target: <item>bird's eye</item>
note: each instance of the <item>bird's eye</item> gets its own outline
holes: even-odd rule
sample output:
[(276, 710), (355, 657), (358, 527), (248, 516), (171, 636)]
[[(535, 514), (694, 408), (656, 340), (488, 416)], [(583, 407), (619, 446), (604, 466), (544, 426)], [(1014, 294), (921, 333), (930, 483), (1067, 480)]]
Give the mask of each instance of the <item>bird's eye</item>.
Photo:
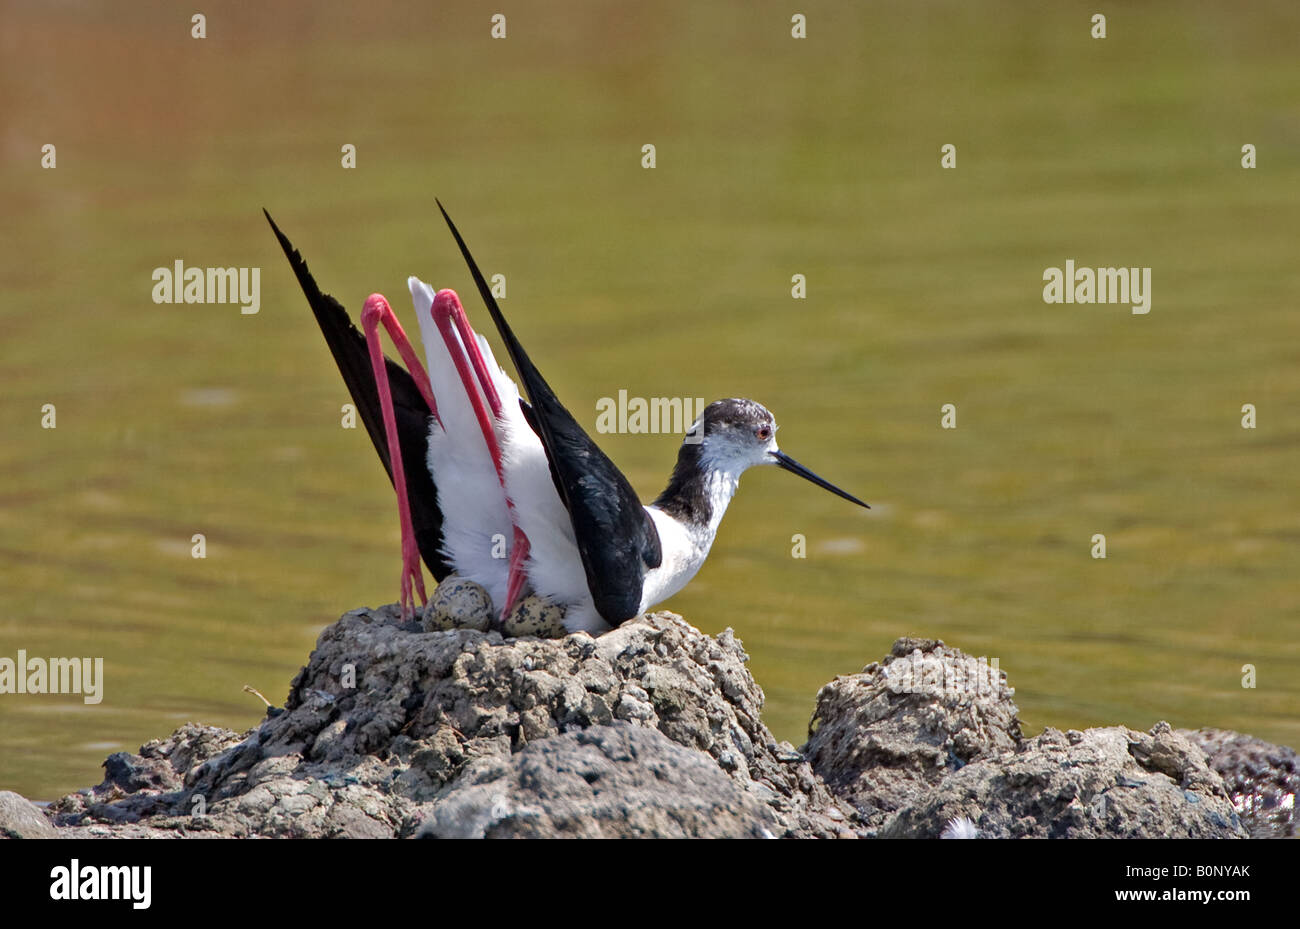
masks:
[(755, 434), (758, 439), (764, 441), (768, 440), (772, 434), (772, 429), (768, 426), (764, 425), (755, 430)]

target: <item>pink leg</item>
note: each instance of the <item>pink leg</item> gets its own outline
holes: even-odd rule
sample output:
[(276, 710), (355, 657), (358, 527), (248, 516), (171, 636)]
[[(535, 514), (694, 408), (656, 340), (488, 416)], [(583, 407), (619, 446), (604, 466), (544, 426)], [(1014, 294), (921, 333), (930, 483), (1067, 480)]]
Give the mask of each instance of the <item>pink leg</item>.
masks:
[[(457, 295), (452, 290), (444, 289), (436, 294), (432, 308), (432, 318), (446, 344), (471, 404), (493, 461), (509, 508), (513, 529), (506, 601), (501, 608), (501, 617), (503, 621), (518, 599), (525, 580), (523, 566), (530, 549), (529, 541), (518, 525), (514, 504), (506, 490), (502, 456), (484, 399), (491, 406), (492, 416), (500, 419), (503, 407), (472, 329)], [(481, 396), (474, 383), (475, 374), (483, 392)]]
[(402, 570), (400, 592), (402, 618), (409, 619), (412, 615), (412, 581), (423, 605), (427, 601), (420, 565), (420, 558), (413, 532), (409, 501), (390, 388), (385, 363), (379, 343), (378, 324), (382, 322), (389, 333), (435, 418), (438, 414), (427, 373), (420, 362), (385, 297), (380, 294), (372, 294), (364, 303), (362, 322), (380, 401), (387, 439), (393, 480), (398, 499), (402, 541)]

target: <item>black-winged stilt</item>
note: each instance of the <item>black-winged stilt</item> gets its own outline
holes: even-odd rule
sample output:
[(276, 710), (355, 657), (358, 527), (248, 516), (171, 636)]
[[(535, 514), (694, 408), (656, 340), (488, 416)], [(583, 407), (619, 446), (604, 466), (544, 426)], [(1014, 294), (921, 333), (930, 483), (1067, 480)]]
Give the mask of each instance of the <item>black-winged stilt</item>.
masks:
[[(564, 608), (568, 631), (600, 632), (633, 618), (682, 589), (702, 566), (743, 471), (754, 465), (776, 465), (862, 507), (868, 505), (813, 473), (777, 448), (773, 414), (751, 399), (725, 399), (708, 405), (683, 443), (667, 487), (650, 505), (642, 505), (628, 481), (562, 405), (517, 340), (456, 227), (442, 211), (527, 393), (528, 402), (495, 361), (487, 341), (472, 330), (456, 293), (408, 278), (429, 369), (422, 365), (385, 298), (376, 292), (365, 301), (359, 332), (340, 303), (319, 289), (300, 254), (266, 214), (307, 298), (398, 497), (402, 539), (401, 603), (404, 616), (412, 609), (412, 586), (425, 602), (420, 559), (439, 582), (453, 573), (483, 585), (504, 618), (526, 588)], [(381, 354), (378, 325), (386, 327), (408, 369)]]

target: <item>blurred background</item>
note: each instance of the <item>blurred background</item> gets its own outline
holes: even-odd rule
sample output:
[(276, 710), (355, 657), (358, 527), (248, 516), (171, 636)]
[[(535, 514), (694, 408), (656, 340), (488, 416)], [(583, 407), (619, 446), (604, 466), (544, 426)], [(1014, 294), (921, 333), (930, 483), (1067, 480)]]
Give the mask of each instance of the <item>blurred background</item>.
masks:
[[(775, 411), (787, 452), (874, 505), (869, 514), (775, 470), (747, 474), (705, 568), (668, 606), (711, 634), (733, 626), (751, 656), (773, 732), (800, 745), (820, 684), (883, 656), (899, 635), (934, 636), (1008, 669), (1027, 731), (1112, 724), (1228, 727), (1300, 747), (1300, 323), (1300, 226), (1300, 8), (1293, 2), (1112, 4), (1104, 41), (1090, 37), (1095, 3), (735, 3), (204, 3), (207, 38), (191, 39), (191, 11), (166, 2), (100, 3), (4, 2), (0, 72), (0, 656), (103, 656), (106, 693), (97, 707), (74, 696), (0, 695), (0, 786), (43, 800), (101, 780), (100, 762), (191, 720), (245, 730), (264, 715), (245, 683), (279, 704), (322, 628), (348, 609), (396, 599), (400, 550), (394, 496), (364, 432), (339, 427), (345, 387), (260, 211), (265, 205), (304, 254), (321, 285), (357, 313), (368, 292), (385, 291), (412, 331), (406, 275), (459, 289), (479, 327), (488, 323), (432, 198), (443, 198), (487, 272), (507, 275), (506, 313), (558, 393), (589, 428), (600, 396), (754, 397)], [(1151, 266), (1153, 307), (1044, 304), (1042, 272), (1073, 258), (1079, 266)], [(153, 304), (152, 270), (185, 265), (261, 267), (261, 307)], [(613, 434), (600, 442), (647, 499), (665, 484), (680, 437)], [(942, 404), (957, 405), (958, 429), (940, 429)], [(1257, 405), (1258, 429), (1240, 428), (1242, 404)], [(957, 169), (940, 169), (941, 145), (956, 145)], [(792, 13), (807, 15), (807, 39), (791, 38)], [(791, 299), (791, 275), (807, 276), (807, 299)], [(1106, 534), (1108, 558), (1090, 557), (1093, 533)], [(507, 16), (507, 39), (492, 39), (490, 16)], [(42, 405), (56, 405), (57, 429), (41, 429)], [(207, 558), (191, 558), (192, 534), (206, 534)], [(42, 145), (56, 145), (57, 168), (41, 169)], [(1245, 143), (1257, 146), (1258, 168), (1240, 167)], [(356, 169), (341, 168), (342, 145), (356, 145)], [(640, 167), (645, 143), (657, 146), (657, 168)], [(806, 536), (807, 558), (791, 558), (793, 535)], [(1258, 687), (1242, 689), (1244, 664), (1256, 666)]]

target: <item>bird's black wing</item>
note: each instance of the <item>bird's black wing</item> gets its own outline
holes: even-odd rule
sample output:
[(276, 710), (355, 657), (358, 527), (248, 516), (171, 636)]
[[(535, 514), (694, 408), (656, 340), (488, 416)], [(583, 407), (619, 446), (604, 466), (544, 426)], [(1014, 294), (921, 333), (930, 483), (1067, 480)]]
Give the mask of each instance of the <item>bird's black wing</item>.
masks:
[[(442, 515), (438, 506), (436, 488), (427, 463), (428, 436), (431, 412), (410, 374), (391, 358), (385, 357), (416, 542), (423, 560), (439, 582), (453, 570), (441, 553)], [(303, 290), (377, 453), (392, 481), (392, 469), (379, 398), (365, 338), (336, 299), (320, 290), (302, 257), (264, 210), (274, 232)]]
[(598, 613), (614, 626), (638, 614), (646, 570), (660, 566), (663, 556), (657, 529), (626, 478), (562, 405), (513, 334), (487, 284), (454, 224), (438, 203), (510, 355), (532, 407), (524, 413), (546, 450), (555, 486), (570, 515), (589, 588)]

